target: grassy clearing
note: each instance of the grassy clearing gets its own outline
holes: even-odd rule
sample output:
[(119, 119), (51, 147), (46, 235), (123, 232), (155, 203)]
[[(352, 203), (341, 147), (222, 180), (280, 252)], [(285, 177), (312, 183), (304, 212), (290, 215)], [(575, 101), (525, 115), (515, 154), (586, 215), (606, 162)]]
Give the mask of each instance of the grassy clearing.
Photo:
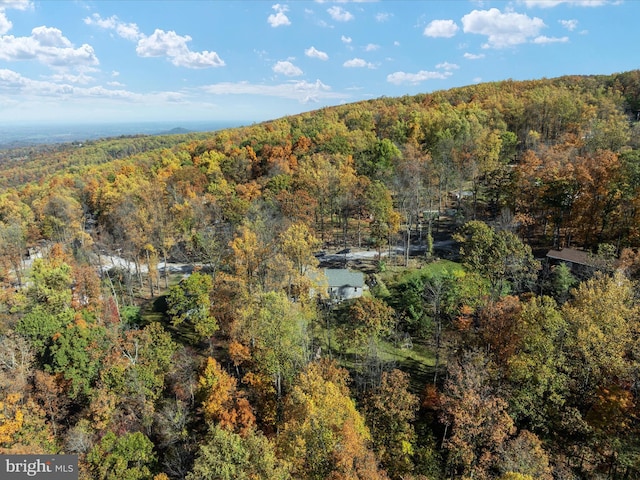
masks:
[(400, 370), (406, 372), (410, 375), (411, 389), (416, 393), (421, 393), (425, 385), (432, 380), (433, 372), (435, 365), (435, 355), (431, 348), (422, 343), (414, 342), (411, 348), (402, 348), (402, 346), (397, 346), (390, 342), (382, 341), (378, 347), (379, 355), (383, 360), (396, 362)]
[(395, 361), (401, 364), (412, 364), (417, 363), (427, 368), (435, 366), (435, 356), (429, 347), (421, 343), (413, 343), (413, 346), (409, 348), (404, 348), (401, 346), (397, 346), (388, 341), (382, 341), (378, 344), (379, 354), (384, 361)]
[(406, 267), (394, 266), (388, 267), (385, 271), (378, 274), (384, 283), (389, 286), (400, 281), (408, 278), (412, 276), (424, 276), (433, 277), (442, 275), (446, 271), (452, 272), (454, 271), (463, 270), (462, 264), (445, 259), (441, 259), (434, 262), (429, 263), (417, 269), (407, 269)]
[(154, 322), (159, 322), (166, 326), (169, 324), (168, 319), (165, 312), (167, 308), (166, 303), (166, 297), (168, 294), (171, 287), (179, 284), (184, 277), (184, 275), (179, 273), (171, 273), (168, 277), (168, 283), (169, 287), (165, 289), (165, 281), (164, 277), (161, 278), (154, 297), (150, 298), (146, 297), (141, 299), (140, 304), (140, 314), (143, 325)]
[[(413, 393), (420, 394), (423, 390), (425, 385), (433, 380), (433, 375), (435, 363), (435, 354), (432, 349), (427, 343), (414, 340), (410, 348), (403, 348), (402, 342), (390, 340), (379, 340), (375, 347), (377, 358), (384, 363), (391, 364), (410, 375), (410, 387)], [(338, 361), (339, 365), (353, 372), (361, 368), (363, 359), (363, 351), (340, 344), (336, 334), (335, 326), (331, 328), (330, 337), (331, 350), (328, 346), (327, 327), (317, 325), (313, 332), (315, 339), (314, 344), (321, 346), (323, 352), (331, 352), (332, 357)]]
[(160, 296), (142, 303), (140, 307), (140, 315), (143, 326), (154, 322), (158, 322), (166, 326), (167, 322), (166, 309), (165, 295)]
[(153, 298), (145, 298), (140, 303), (140, 322), (142, 326), (155, 322), (162, 324), (165, 329), (170, 332), (174, 340), (184, 345), (193, 345), (198, 343), (196, 336), (191, 327), (185, 322), (174, 327), (167, 313), (167, 307), (166, 298), (169, 292), (170, 288), (178, 284), (185, 277), (181, 274), (177, 273), (169, 274), (169, 288), (165, 288), (164, 278), (161, 279), (159, 289)]

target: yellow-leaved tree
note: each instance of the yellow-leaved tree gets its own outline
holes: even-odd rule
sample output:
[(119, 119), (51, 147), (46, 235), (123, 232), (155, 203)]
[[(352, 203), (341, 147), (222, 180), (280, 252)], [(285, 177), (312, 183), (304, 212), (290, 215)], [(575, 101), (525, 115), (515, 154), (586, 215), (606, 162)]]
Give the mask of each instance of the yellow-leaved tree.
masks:
[(376, 458), (370, 448), (370, 433), (362, 417), (358, 411), (346, 385), (348, 373), (329, 360), (309, 364), (297, 378), (286, 400), (284, 424), (278, 439), (279, 452), (292, 466), (292, 473), (295, 478), (306, 479), (365, 479), (370, 480), (386, 478), (386, 475), (378, 470)]

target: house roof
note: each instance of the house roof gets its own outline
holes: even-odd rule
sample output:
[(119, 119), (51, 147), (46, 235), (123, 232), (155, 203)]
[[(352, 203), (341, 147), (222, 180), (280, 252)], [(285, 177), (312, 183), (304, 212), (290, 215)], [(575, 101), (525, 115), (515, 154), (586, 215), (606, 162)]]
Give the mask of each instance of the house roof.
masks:
[(330, 269), (326, 268), (324, 272), (328, 282), (328, 287), (342, 287), (346, 286), (357, 287), (363, 288), (364, 284), (364, 276), (362, 272), (345, 269)]
[(563, 261), (581, 265), (592, 265), (592, 262), (590, 258), (589, 252), (574, 249), (570, 248), (562, 248), (564, 249), (557, 250), (553, 249), (548, 252), (546, 256), (551, 259)]

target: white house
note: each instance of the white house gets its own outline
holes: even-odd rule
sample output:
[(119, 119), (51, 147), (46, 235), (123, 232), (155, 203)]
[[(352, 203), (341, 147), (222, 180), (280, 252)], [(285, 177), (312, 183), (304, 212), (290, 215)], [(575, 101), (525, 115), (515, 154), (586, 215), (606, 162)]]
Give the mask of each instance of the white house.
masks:
[(364, 288), (366, 288), (364, 281), (364, 275), (362, 272), (345, 269), (332, 269), (326, 268), (324, 271), (328, 286), (328, 293), (331, 300), (335, 302), (339, 302), (345, 300), (362, 296)]

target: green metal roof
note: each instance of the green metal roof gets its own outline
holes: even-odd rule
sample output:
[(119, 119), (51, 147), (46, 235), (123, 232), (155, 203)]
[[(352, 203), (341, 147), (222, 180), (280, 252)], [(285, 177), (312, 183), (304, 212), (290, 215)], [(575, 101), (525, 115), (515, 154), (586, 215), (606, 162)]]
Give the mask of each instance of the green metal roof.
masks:
[(362, 272), (345, 269), (323, 269), (328, 282), (328, 287), (342, 287), (346, 286), (357, 287), (363, 288), (364, 284), (364, 276)]

